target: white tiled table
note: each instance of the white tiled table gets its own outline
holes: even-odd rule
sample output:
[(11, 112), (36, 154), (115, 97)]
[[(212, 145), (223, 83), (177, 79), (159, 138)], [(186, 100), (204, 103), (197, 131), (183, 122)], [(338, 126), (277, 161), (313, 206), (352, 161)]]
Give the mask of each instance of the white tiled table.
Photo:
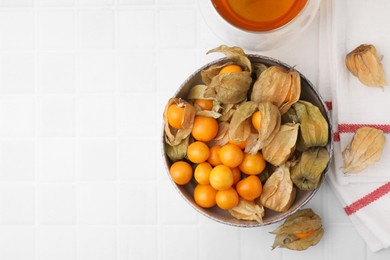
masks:
[[(268, 233), (278, 225), (252, 229), (242, 229), (218, 224), (198, 214), (180, 198), (169, 181), (162, 162), (160, 143), (163, 108), (167, 100), (190, 73), (201, 65), (220, 56), (206, 55), (206, 51), (223, 43), (208, 30), (197, 10), (196, 0), (0, 0), (0, 260), (34, 259), (38, 260), (183, 259), (353, 259), (357, 260), (390, 259), (390, 250), (371, 254), (352, 226), (326, 183), (308, 205), (323, 217), (325, 234), (320, 244), (304, 252), (296, 252), (285, 250), (269, 250), (274, 237)], [(319, 19), (316, 19), (305, 35), (286, 48), (265, 54), (297, 66), (314, 84), (318, 84), (318, 39)]]

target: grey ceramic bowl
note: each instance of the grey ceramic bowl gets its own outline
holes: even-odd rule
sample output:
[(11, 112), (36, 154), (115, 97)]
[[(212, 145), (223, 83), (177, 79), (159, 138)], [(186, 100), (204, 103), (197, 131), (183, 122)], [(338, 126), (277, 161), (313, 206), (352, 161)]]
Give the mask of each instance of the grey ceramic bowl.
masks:
[[(297, 189), (296, 199), (288, 211), (281, 213), (266, 209), (265, 210), (265, 215), (263, 219), (263, 223), (259, 223), (254, 221), (239, 220), (233, 217), (225, 210), (220, 209), (216, 206), (210, 209), (206, 209), (198, 206), (193, 199), (193, 193), (194, 187), (190, 184), (182, 186), (178, 185), (171, 180), (174, 187), (185, 201), (187, 201), (195, 210), (211, 219), (224, 224), (243, 227), (257, 227), (275, 223), (283, 220), (290, 215), (296, 212), (310, 200), (314, 196), (318, 189), (311, 191), (304, 191)], [(308, 101), (317, 106), (327, 121), (329, 126), (332, 125), (327, 107), (322, 97), (312, 84), (305, 76), (300, 73), (301, 79), (301, 94), (300, 99)], [(210, 66), (219, 63), (225, 62), (228, 59), (224, 58), (207, 64), (200, 68), (187, 78), (183, 84), (179, 88), (175, 94), (176, 97), (186, 98), (187, 94), (192, 86), (202, 83), (201, 79), (200, 72)], [(258, 55), (247, 55), (252, 62), (262, 63), (268, 66), (274, 65), (278, 65), (285, 68), (292, 68), (292, 67), (282, 62), (272, 58)], [(333, 136), (331, 127), (329, 127), (329, 138), (327, 146), (330, 158), (332, 159), (333, 151)], [(164, 149), (164, 131), (163, 129), (162, 138), (163, 156), (165, 161), (166, 171), (169, 177), (169, 169), (171, 162), (167, 156)], [(331, 159), (323, 173), (325, 175), (329, 167)]]

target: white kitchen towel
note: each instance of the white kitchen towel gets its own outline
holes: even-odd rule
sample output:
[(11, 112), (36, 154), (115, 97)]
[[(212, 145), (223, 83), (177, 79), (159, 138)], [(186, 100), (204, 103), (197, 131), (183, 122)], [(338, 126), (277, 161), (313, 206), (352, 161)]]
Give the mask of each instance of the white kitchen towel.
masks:
[[(365, 177), (361, 172), (355, 178), (343, 176), (342, 170), (341, 149), (345, 147), (345, 143), (352, 138), (353, 132), (355, 124), (376, 124), (381, 123), (380, 127), (386, 124), (386, 117), (381, 118), (381, 114), (369, 117), (373, 110), (369, 108), (368, 98), (362, 100), (362, 94), (355, 93), (354, 88), (359, 88), (358, 93), (362, 93), (366, 87), (362, 86), (345, 71), (343, 58), (347, 52), (347, 47), (352, 38), (345, 32), (340, 34), (337, 30), (343, 30), (347, 27), (353, 27), (351, 19), (358, 19), (359, 15), (354, 14), (358, 11), (368, 9), (369, 2), (361, 0), (335, 0), (331, 1), (322, 1), (320, 16), (321, 31), (320, 36), (320, 67), (319, 88), (321, 93), (332, 101), (332, 112), (333, 126), (335, 133), (335, 152), (334, 163), (326, 176), (329, 183), (349, 218), (371, 251), (376, 252), (390, 246), (390, 203), (390, 182), (386, 180), (386, 162), (367, 168)], [(366, 111), (359, 106), (360, 117), (354, 113), (352, 107), (358, 105), (355, 99), (351, 102), (351, 98), (358, 98), (363, 102), (361, 106), (366, 106)], [(381, 162), (386, 161), (386, 153), (390, 154), (387, 149)], [(371, 172), (376, 168), (380, 171), (381, 175)], [(375, 1), (375, 9), (380, 9), (376, 4), (383, 1)], [(388, 9), (389, 5), (384, 3), (383, 7)], [(390, 90), (386, 89), (384, 91), (379, 90), (382, 94)], [(372, 19), (371, 23), (376, 24), (376, 19)], [(377, 96), (377, 102), (383, 101)], [(368, 180), (371, 176), (376, 181)], [(335, 26), (343, 21), (340, 27)], [(375, 92), (378, 89), (367, 89)], [(376, 104), (375, 110), (381, 105)], [(348, 15), (352, 11), (354, 15)], [(386, 115), (390, 115), (390, 109)], [(363, 40), (363, 36), (358, 39)], [(346, 127), (348, 131), (342, 128)]]
[(340, 141), (335, 145), (335, 157), (337, 180), (340, 184), (390, 181), (390, 136), (386, 134), (387, 144), (384, 149), (380, 162), (370, 166), (358, 174), (344, 174), (341, 169), (343, 165), (341, 152), (352, 139), (354, 132), (363, 125), (367, 125), (382, 129), (385, 133), (390, 133), (390, 84), (383, 89), (364, 86), (361, 82), (348, 71), (345, 65), (345, 56), (361, 44), (373, 44), (377, 49), (378, 54), (383, 57), (382, 62), (389, 84), (390, 82), (390, 35), (388, 27), (390, 23), (390, 1), (386, 0), (369, 1), (365, 0), (341, 0), (332, 2), (331, 15), (329, 26), (329, 37), (328, 41), (330, 50), (331, 76), (333, 92), (333, 104), (335, 108), (333, 115), (337, 124), (336, 140)]

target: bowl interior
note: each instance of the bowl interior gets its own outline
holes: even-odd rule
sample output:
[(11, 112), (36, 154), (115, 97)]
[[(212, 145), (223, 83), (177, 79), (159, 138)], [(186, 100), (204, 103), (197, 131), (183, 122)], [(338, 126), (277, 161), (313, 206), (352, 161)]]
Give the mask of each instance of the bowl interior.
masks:
[[(229, 225), (247, 227), (253, 227), (266, 225), (278, 222), (284, 219), (298, 210), (308, 202), (314, 195), (318, 189), (311, 191), (304, 191), (297, 189), (296, 199), (291, 207), (288, 211), (281, 213), (270, 210), (265, 208), (265, 215), (261, 224), (254, 221), (239, 220), (233, 217), (225, 210), (220, 209), (216, 206), (210, 209), (206, 209), (198, 206), (195, 202), (192, 195), (194, 188), (191, 184), (189, 184), (182, 186), (176, 184), (172, 181), (173, 185), (186, 201), (200, 213), (216, 221)], [(328, 110), (325, 102), (309, 80), (301, 74), (301, 94), (300, 99), (308, 101), (318, 107), (330, 126), (332, 125)], [(187, 98), (186, 97), (191, 87), (197, 84), (202, 84), (200, 72), (204, 69), (214, 64), (225, 62), (227, 59), (223, 58), (205, 65), (196, 71), (183, 83), (175, 94), (175, 97)], [(247, 55), (253, 63), (262, 63), (268, 66), (276, 65), (291, 69), (292, 67), (280, 61), (268, 57), (257, 55)], [(333, 150), (333, 136), (331, 132), (331, 127), (329, 127), (329, 138), (327, 146), (330, 158), (332, 158)], [(171, 163), (164, 150), (163, 153), (168, 174)], [(330, 161), (323, 173), (324, 176), (327, 171)], [(163, 134), (162, 141), (164, 145), (164, 132)]]

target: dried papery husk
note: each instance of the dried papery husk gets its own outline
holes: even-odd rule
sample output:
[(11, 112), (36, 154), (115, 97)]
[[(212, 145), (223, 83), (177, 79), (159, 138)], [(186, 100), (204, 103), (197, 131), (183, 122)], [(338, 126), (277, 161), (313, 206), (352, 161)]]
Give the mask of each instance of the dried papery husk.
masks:
[(297, 164), (291, 168), (291, 176), (292, 180), (297, 187), (302, 190), (313, 190), (319, 187), (321, 180), (322, 174), (328, 164), (329, 160), (329, 154), (326, 148), (322, 147), (315, 147), (307, 150), (302, 153)]
[[(166, 106), (163, 114), (164, 124), (165, 139), (166, 143), (172, 146), (175, 146), (181, 143), (184, 139), (190, 135), (193, 127), (194, 118), (196, 113), (195, 107), (188, 102), (180, 98), (170, 98)], [(178, 104), (184, 107), (184, 111), (183, 116), (182, 125), (180, 129), (172, 128), (168, 123), (167, 115), (168, 107), (173, 104)]]
[(229, 123), (227, 122), (219, 122), (218, 125), (218, 132), (215, 138), (207, 143), (209, 147), (217, 145), (222, 146), (228, 143), (229, 141), (228, 130), (229, 132)]
[(269, 102), (262, 102), (258, 104), (257, 109), (260, 113), (260, 118), (261, 122), (260, 127), (255, 134), (251, 134), (248, 139), (247, 144), (245, 151), (255, 155), (259, 150), (268, 145), (269, 145), (280, 129), (281, 123), (281, 115), (279, 110), (276, 106)]
[(276, 169), (267, 180), (264, 185), (262, 193), (260, 197), (260, 201), (263, 206), (272, 210), (279, 212), (284, 212), (288, 210), (291, 206), (295, 199), (296, 194), (296, 190), (291, 179), (290, 174), (289, 166), (287, 164), (283, 164), (276, 168)]
[(165, 144), (165, 150), (167, 155), (172, 162), (178, 161), (183, 159), (186, 156), (187, 150), (189, 143), (190, 136), (187, 136), (186, 138), (181, 141), (178, 145), (172, 146), (166, 143)]
[(205, 69), (201, 71), (201, 75), (202, 81), (204, 84), (209, 85), (214, 77), (218, 75), (221, 69), (226, 66), (234, 64), (232, 61), (227, 61), (225, 62), (224, 62), (212, 65)]
[(275, 166), (283, 165), (290, 157), (294, 153), (298, 135), (299, 124), (288, 123), (281, 126), (279, 132), (275, 136), (269, 144), (262, 149), (262, 153), (265, 160)]
[(232, 117), (238, 106), (237, 104), (222, 104), (221, 107), (221, 116), (217, 119), (220, 121), (230, 121)]
[(270, 102), (276, 105), (279, 109), (282, 115), (291, 107), (291, 105), (298, 101), (300, 96), (301, 90), (301, 82), (300, 75), (297, 71), (293, 70), (288, 70), (279, 66), (271, 66), (261, 73), (257, 80), (255, 82), (252, 91), (250, 100), (258, 103), (263, 102)]
[(253, 201), (249, 201), (242, 198), (241, 197), (237, 206), (233, 208), (228, 210), (228, 211), (231, 215), (237, 219), (244, 220), (252, 220), (256, 221), (261, 224), (263, 223), (264, 212), (264, 208), (261, 204), (257, 203), (257, 200)]
[(297, 145), (297, 150), (304, 151), (311, 147), (321, 146), (325, 146), (328, 142), (329, 136), (328, 128), (328, 124), (318, 107), (307, 101), (300, 100), (292, 106), (294, 111), (290, 111), (291, 113), (295, 113), (298, 119), (300, 124), (299, 135)]
[(257, 79), (261, 74), (263, 72), (269, 67), (262, 63), (252, 63), (252, 71), (256, 76)]
[(205, 97), (205, 93), (207, 88), (207, 86), (203, 84), (199, 84), (194, 86), (190, 89), (188, 96), (187, 94), (187, 100), (203, 99), (204, 100), (213, 100), (213, 106), (211, 110), (203, 110), (197, 104), (193, 104), (196, 110), (196, 115), (210, 117), (217, 119), (221, 116), (220, 109), (221, 111), (221, 107), (220, 103), (210, 98)]
[[(287, 248), (293, 250), (305, 250), (311, 246), (316, 245), (321, 239), (323, 235), (324, 231), (322, 225), (322, 220), (318, 215), (314, 213), (312, 209), (304, 209), (298, 211), (287, 218), (285, 222), (275, 230), (270, 233), (277, 235), (276, 236), (272, 248), (273, 249), (278, 247), (283, 248)], [(309, 236), (302, 238), (300, 238), (299, 234), (306, 234), (310, 232)]]
[(345, 62), (346, 66), (350, 72), (360, 80), (360, 82), (367, 86), (372, 87), (379, 87), (383, 88), (386, 84), (385, 74), (380, 60), (377, 54), (375, 46), (371, 44), (362, 44), (356, 48), (352, 51), (346, 55)]
[(222, 45), (216, 48), (215, 48), (208, 51), (207, 54), (218, 52), (225, 54), (227, 58), (228, 58), (233, 61), (234, 61), (234, 63), (240, 66), (243, 70), (251, 72), (252, 71), (252, 67), (251, 62), (247, 56), (242, 48), (238, 47), (235, 46), (231, 47), (224, 45)]
[(252, 78), (250, 72), (246, 71), (240, 72), (235, 72), (219, 74), (213, 78), (206, 91), (206, 97), (210, 98), (214, 98), (224, 104), (236, 104), (241, 102), (247, 99), (247, 94), (252, 82)]
[(238, 107), (234, 113), (231, 119), (229, 129), (229, 135), (230, 139), (236, 142), (241, 142), (247, 140), (251, 132), (251, 119), (250, 119), (252, 115), (257, 108), (257, 104), (253, 102), (249, 101), (243, 103), (239, 106)]
[(386, 140), (382, 130), (371, 127), (360, 127), (356, 132), (351, 142), (350, 142), (342, 153), (344, 164), (343, 169), (344, 173), (357, 173), (369, 166), (380, 160)]

